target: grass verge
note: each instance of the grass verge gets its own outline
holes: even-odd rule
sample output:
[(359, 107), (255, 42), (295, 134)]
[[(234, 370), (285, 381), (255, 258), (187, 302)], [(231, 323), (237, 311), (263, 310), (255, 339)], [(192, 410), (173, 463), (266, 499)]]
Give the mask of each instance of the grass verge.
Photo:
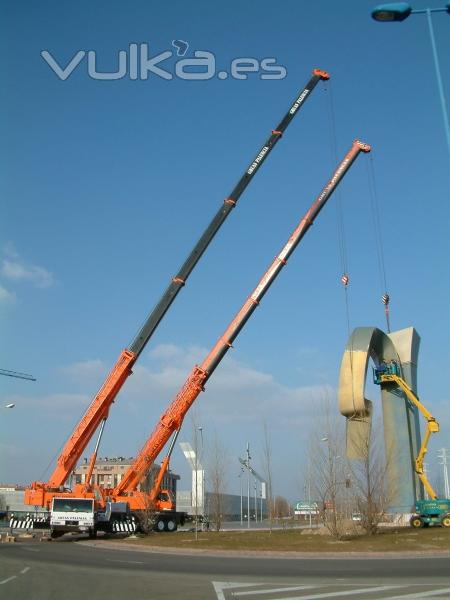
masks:
[(388, 552), (396, 551), (431, 552), (450, 551), (450, 529), (439, 528), (435, 527), (417, 531), (409, 528), (389, 529), (384, 529), (378, 534), (373, 536), (363, 535), (352, 535), (343, 540), (336, 540), (327, 535), (312, 534), (298, 529), (263, 531), (239, 531), (199, 532), (197, 541), (194, 532), (155, 533), (135, 539), (125, 538), (120, 542), (137, 546), (166, 548), (238, 551), (308, 552)]

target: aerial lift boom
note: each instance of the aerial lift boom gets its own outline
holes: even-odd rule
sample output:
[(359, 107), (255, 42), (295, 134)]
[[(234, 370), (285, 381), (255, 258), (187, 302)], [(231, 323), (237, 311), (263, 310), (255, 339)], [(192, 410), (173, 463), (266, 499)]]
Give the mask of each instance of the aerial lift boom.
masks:
[(213, 348), (201, 364), (195, 366), (182, 388), (161, 418), (155, 429), (131, 465), (115, 488), (107, 493), (117, 502), (127, 501), (132, 509), (142, 508), (145, 499), (143, 493), (135, 490), (146, 475), (172, 434), (181, 428), (185, 415), (217, 367), (275, 279), (333, 192), (360, 152), (369, 152), (371, 147), (356, 140), (342, 162), (338, 166), (332, 177), (296, 228), (281, 251), (276, 257), (254, 290)]
[(427, 492), (430, 497), (434, 500), (438, 497), (434, 489), (428, 479), (424, 467), (424, 459), (427, 452), (428, 444), (431, 434), (439, 432), (439, 424), (433, 416), (426, 408), (401, 376), (399, 366), (394, 360), (388, 363), (382, 363), (379, 367), (374, 370), (374, 382), (378, 384), (394, 383), (398, 388), (402, 390), (408, 399), (420, 412), (426, 420), (427, 424), (422, 443), (415, 461), (415, 471)]
[(413, 514), (410, 519), (410, 525), (414, 528), (433, 526), (450, 527), (450, 498), (439, 498), (428, 479), (424, 466), (424, 459), (427, 452), (428, 444), (431, 434), (439, 432), (439, 424), (434, 417), (422, 403), (417, 396), (411, 389), (401, 375), (400, 365), (395, 360), (388, 362), (383, 362), (374, 369), (374, 383), (381, 385), (388, 385), (393, 384), (403, 391), (407, 398), (419, 411), (426, 420), (427, 424), (422, 443), (415, 461), (415, 472), (427, 492), (430, 499), (418, 499), (415, 503), (415, 509), (417, 514)]
[(107, 419), (110, 407), (132, 370), (134, 364), (199, 260), (246, 188), (281, 137), (288, 126), (320, 80), (327, 80), (330, 76), (324, 71), (315, 68), (308, 83), (296, 98), (281, 121), (268, 138), (222, 205), (196, 244), (179, 271), (172, 279), (166, 290), (129, 347), (123, 350), (113, 368), (64, 447), (58, 459), (57, 464), (47, 483), (35, 482), (25, 491), (25, 502), (32, 505), (49, 506), (54, 493), (61, 489), (73, 470), (90, 440), (101, 423)]

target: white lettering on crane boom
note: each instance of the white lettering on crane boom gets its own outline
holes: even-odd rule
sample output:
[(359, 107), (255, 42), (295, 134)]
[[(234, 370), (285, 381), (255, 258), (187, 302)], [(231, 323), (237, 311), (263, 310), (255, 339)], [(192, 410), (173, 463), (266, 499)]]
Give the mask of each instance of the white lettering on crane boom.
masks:
[(296, 112), (300, 105), (303, 101), (309, 92), (310, 91), (309, 89), (305, 89), (294, 103), (289, 112), (292, 115)]
[(268, 146), (264, 146), (259, 153), (253, 162), (250, 166), (247, 171), (247, 174), (251, 175), (259, 165), (267, 153), (269, 149), (269, 147)]

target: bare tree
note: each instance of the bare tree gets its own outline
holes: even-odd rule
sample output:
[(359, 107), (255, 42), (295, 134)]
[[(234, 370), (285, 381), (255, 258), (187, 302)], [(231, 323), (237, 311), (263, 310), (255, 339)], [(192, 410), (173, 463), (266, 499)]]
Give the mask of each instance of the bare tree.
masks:
[(209, 506), (209, 512), (216, 531), (220, 531), (222, 525), (225, 508), (224, 503), (224, 497), (226, 485), (227, 463), (226, 451), (215, 434), (212, 446), (210, 450), (210, 460), (208, 466), (208, 478), (211, 488), (211, 492)]
[(319, 412), (319, 416), (310, 438), (308, 463), (310, 468), (312, 493), (318, 504), (320, 515), (323, 523), (333, 537), (339, 539), (346, 533), (345, 517), (347, 510), (347, 506), (345, 490), (347, 481), (343, 424), (336, 413), (332, 412), (328, 396), (323, 398)]
[(272, 465), (272, 449), (270, 433), (268, 429), (266, 421), (263, 421), (263, 465), (264, 475), (266, 478), (267, 512), (268, 510), (269, 525), (270, 533), (272, 532), (273, 522), (273, 488)]
[(275, 496), (273, 504), (273, 511), (274, 517), (278, 519), (280, 518), (289, 517), (291, 513), (289, 502), (282, 496)]
[(151, 500), (149, 495), (145, 493), (144, 500), (144, 507), (139, 513), (139, 528), (142, 533), (149, 534), (154, 530), (156, 520), (158, 512), (154, 504)]
[(386, 477), (390, 456), (390, 451), (386, 456), (383, 450), (383, 442), (380, 423), (367, 435), (362, 435), (353, 443), (358, 445), (358, 455), (362, 458), (349, 461), (349, 466), (354, 497), (361, 525), (366, 532), (371, 535), (377, 533), (378, 527), (385, 516), (389, 500), (386, 488)]

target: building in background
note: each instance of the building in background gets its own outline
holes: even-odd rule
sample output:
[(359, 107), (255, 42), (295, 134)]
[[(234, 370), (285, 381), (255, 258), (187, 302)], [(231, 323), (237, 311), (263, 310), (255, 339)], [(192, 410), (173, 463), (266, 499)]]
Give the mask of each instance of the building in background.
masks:
[[(127, 458), (120, 456), (111, 458), (107, 457), (97, 459), (92, 476), (92, 482), (100, 487), (106, 487), (113, 488), (120, 482), (124, 474), (134, 461), (133, 457)], [(73, 480), (72, 485), (75, 483), (84, 484), (89, 466), (89, 459), (85, 457), (73, 472)], [(165, 475), (163, 479), (161, 488), (171, 491), (176, 498), (177, 486), (177, 481), (181, 478), (169, 470)], [(160, 465), (154, 463), (148, 475), (138, 488), (140, 490), (150, 490), (159, 471)]]
[(3, 517), (11, 513), (28, 513), (33, 511), (33, 507), (24, 504), (24, 486), (14, 485), (0, 484), (0, 515)]
[[(222, 521), (239, 521), (241, 518), (241, 505), (242, 507), (242, 519), (247, 521), (247, 495), (243, 496), (231, 494), (224, 493), (220, 495), (220, 502), (222, 517)], [(217, 504), (217, 499), (216, 494), (205, 490), (203, 495), (204, 501), (204, 505), (199, 503), (197, 507), (197, 515), (203, 520), (214, 521), (214, 515)], [(177, 510), (185, 512), (194, 518), (196, 513), (195, 500), (195, 494), (188, 490), (181, 490), (177, 492), (176, 498)], [(250, 521), (261, 520), (261, 511), (263, 520), (268, 518), (267, 503), (266, 499), (256, 498), (256, 511), (255, 508), (255, 499), (253, 495), (250, 498)]]

